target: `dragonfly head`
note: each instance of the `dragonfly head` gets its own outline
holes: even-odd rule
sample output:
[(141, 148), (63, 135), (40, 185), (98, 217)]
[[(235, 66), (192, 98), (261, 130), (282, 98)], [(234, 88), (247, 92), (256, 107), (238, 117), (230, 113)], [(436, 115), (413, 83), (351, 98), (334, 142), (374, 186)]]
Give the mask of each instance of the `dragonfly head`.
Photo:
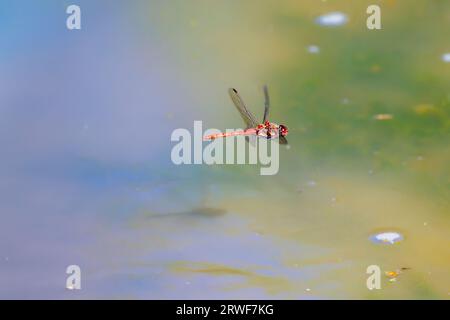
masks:
[(283, 125), (279, 125), (279, 132), (280, 136), (284, 136), (283, 137), (287, 135), (288, 133), (288, 129), (287, 127)]

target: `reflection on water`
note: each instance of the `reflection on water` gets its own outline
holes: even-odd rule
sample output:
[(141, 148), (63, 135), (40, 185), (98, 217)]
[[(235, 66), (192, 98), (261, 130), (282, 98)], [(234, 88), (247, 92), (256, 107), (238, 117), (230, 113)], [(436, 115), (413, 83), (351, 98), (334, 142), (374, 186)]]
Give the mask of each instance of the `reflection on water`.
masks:
[(273, 295), (290, 292), (294, 289), (294, 285), (288, 280), (290, 279), (280, 276), (272, 276), (261, 274), (256, 271), (249, 271), (245, 269), (239, 269), (222, 265), (218, 265), (206, 263), (192, 266), (185, 266), (179, 262), (173, 267), (173, 271), (177, 273), (200, 274), (204, 276), (228, 279), (227, 285), (222, 289), (227, 291), (236, 290), (241, 290), (250, 287), (259, 288), (263, 288), (268, 295)]
[[(164, 214), (142, 210), (131, 217), (126, 225), (120, 223), (109, 245), (120, 249), (127, 254), (116, 261), (118, 271), (145, 279), (151, 276), (159, 290), (142, 292), (142, 297), (202, 298), (261, 298), (265, 297), (282, 298), (433, 298), (446, 297), (448, 289), (449, 239), (449, 224), (444, 208), (405, 188), (401, 189), (383, 183), (369, 175), (359, 177), (348, 174), (326, 173), (315, 175), (315, 184), (298, 193), (290, 182), (275, 185), (269, 197), (265, 196), (265, 189), (273, 185), (273, 180), (261, 180), (253, 195), (241, 195), (233, 190), (233, 184), (222, 184), (222, 200), (214, 199), (215, 206)], [(378, 264), (385, 275), (382, 280), (383, 291), (369, 292), (365, 286), (367, 266)], [(370, 242), (369, 236), (384, 230), (398, 230), (405, 238), (389, 247)], [(309, 180), (300, 181), (301, 185), (308, 186)], [(167, 197), (174, 192), (168, 190)]]
[(442, 60), (445, 62), (450, 63), (450, 53), (446, 53), (442, 55)]
[[(89, 4), (92, 15), (99, 17), (81, 39), (39, 34), (48, 41), (32, 50), (37, 56), (23, 56), (35, 28), (24, 28), (8, 48), (15, 53), (0, 76), (3, 85), (0, 124), (2, 155), (0, 268), (0, 297), (51, 298), (280, 298), (303, 299), (326, 298), (449, 298), (450, 288), (450, 166), (450, 90), (450, 73), (447, 62), (448, 36), (450, 3), (442, 1), (386, 1), (382, 32), (365, 30), (366, 9), (370, 2), (273, 1), (257, 2), (160, 2), (136, 1), (135, 6), (112, 4), (105, 18), (103, 7)], [(170, 132), (177, 127), (191, 128), (194, 120), (204, 119), (205, 125), (222, 129), (242, 125), (226, 93), (227, 87), (240, 87), (251, 110), (262, 115), (261, 85), (266, 83), (271, 87), (272, 117), (289, 126), (290, 149), (280, 148), (280, 173), (264, 178), (256, 166), (174, 166), (170, 160)], [(80, 264), (83, 276), (81, 292), (64, 290), (67, 265)], [(382, 291), (366, 289), (366, 267), (377, 264), (383, 272)], [(392, 234), (380, 236), (395, 243), (384, 245), (370, 241), (373, 235), (394, 232), (401, 235), (402, 241)], [(333, 29), (322, 25), (340, 25)]]
[(333, 12), (319, 16), (316, 20), (316, 23), (321, 24), (319, 25), (333, 27), (342, 25), (346, 23), (348, 19), (346, 15), (344, 13), (340, 12)]
[(403, 236), (400, 233), (392, 231), (388, 231), (390, 232), (385, 232), (377, 233), (371, 236), (370, 239), (375, 243), (389, 244), (393, 244), (399, 241), (403, 240)]

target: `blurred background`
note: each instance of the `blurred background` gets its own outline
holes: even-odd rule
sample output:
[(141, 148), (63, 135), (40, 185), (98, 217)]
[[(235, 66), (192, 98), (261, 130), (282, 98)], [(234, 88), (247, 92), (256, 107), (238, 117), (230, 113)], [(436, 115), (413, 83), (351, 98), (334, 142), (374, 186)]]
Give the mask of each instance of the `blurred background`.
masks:
[[(450, 44), (446, 30), (450, 28), (450, 2), (445, 0), (330, 0), (114, 1), (47, 1), (1, 0), (0, 11), (0, 298), (22, 298), (229, 299), (450, 299), (450, 142)], [(272, 100), (271, 121), (288, 125), (290, 149), (280, 148), (280, 172), (274, 176), (260, 176), (258, 165), (175, 165), (170, 161), (171, 133), (175, 128), (193, 129), (193, 120), (203, 120), (203, 128), (237, 128), (243, 125), (226, 91), (230, 86), (238, 89), (249, 107), (260, 118), (263, 110), (262, 84), (268, 84)], [(66, 290), (66, 267), (73, 264), (82, 267), (82, 290)], [(366, 289), (366, 267), (375, 264), (382, 269), (382, 290)], [(66, 29), (66, 8), (73, 3), (81, 7), (81, 30)], [(366, 8), (374, 3), (381, 7), (382, 30), (368, 30)], [(400, 233), (404, 239), (392, 244), (374, 243), (370, 236), (389, 231)], [(411, 268), (393, 279), (388, 273), (403, 268)]]

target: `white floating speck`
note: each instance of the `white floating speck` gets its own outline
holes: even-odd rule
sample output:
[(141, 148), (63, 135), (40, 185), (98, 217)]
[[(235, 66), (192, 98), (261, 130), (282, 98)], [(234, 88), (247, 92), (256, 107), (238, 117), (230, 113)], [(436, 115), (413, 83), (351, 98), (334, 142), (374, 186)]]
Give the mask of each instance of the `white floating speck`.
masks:
[(403, 236), (400, 234), (396, 232), (382, 232), (384, 233), (379, 233), (371, 236), (370, 239), (371, 241), (376, 243), (393, 244), (396, 242), (403, 240)]
[(447, 62), (445, 63), (450, 63), (450, 53), (446, 53), (442, 55), (442, 61)]
[(324, 26), (328, 26), (332, 27), (344, 25), (346, 23), (347, 23), (348, 19), (347, 15), (341, 12), (331, 12), (320, 16), (315, 20), (317, 24)]
[(315, 181), (311, 180), (312, 181), (308, 181), (307, 184), (308, 186), (313, 187), (317, 185), (317, 183)]
[(373, 117), (375, 118), (373, 119), (382, 121), (385, 120), (391, 120), (393, 119), (393, 115), (391, 114), (378, 114)]
[(306, 291), (309, 292), (312, 290), (310, 288), (306, 288)]
[(320, 53), (320, 48), (318, 46), (314, 45), (311, 45), (307, 47), (308, 52), (312, 54), (316, 54)]

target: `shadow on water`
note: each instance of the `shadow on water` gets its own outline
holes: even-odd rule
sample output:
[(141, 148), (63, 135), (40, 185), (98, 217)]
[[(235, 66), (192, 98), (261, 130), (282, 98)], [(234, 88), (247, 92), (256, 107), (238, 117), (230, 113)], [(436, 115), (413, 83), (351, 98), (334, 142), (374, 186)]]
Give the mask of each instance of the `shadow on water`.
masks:
[(138, 220), (145, 220), (154, 218), (175, 217), (183, 218), (198, 217), (210, 218), (219, 217), (226, 214), (228, 212), (224, 209), (209, 207), (198, 207), (200, 208), (195, 208), (191, 210), (179, 212), (156, 213), (148, 212), (143, 213), (139, 215), (140, 219)]

